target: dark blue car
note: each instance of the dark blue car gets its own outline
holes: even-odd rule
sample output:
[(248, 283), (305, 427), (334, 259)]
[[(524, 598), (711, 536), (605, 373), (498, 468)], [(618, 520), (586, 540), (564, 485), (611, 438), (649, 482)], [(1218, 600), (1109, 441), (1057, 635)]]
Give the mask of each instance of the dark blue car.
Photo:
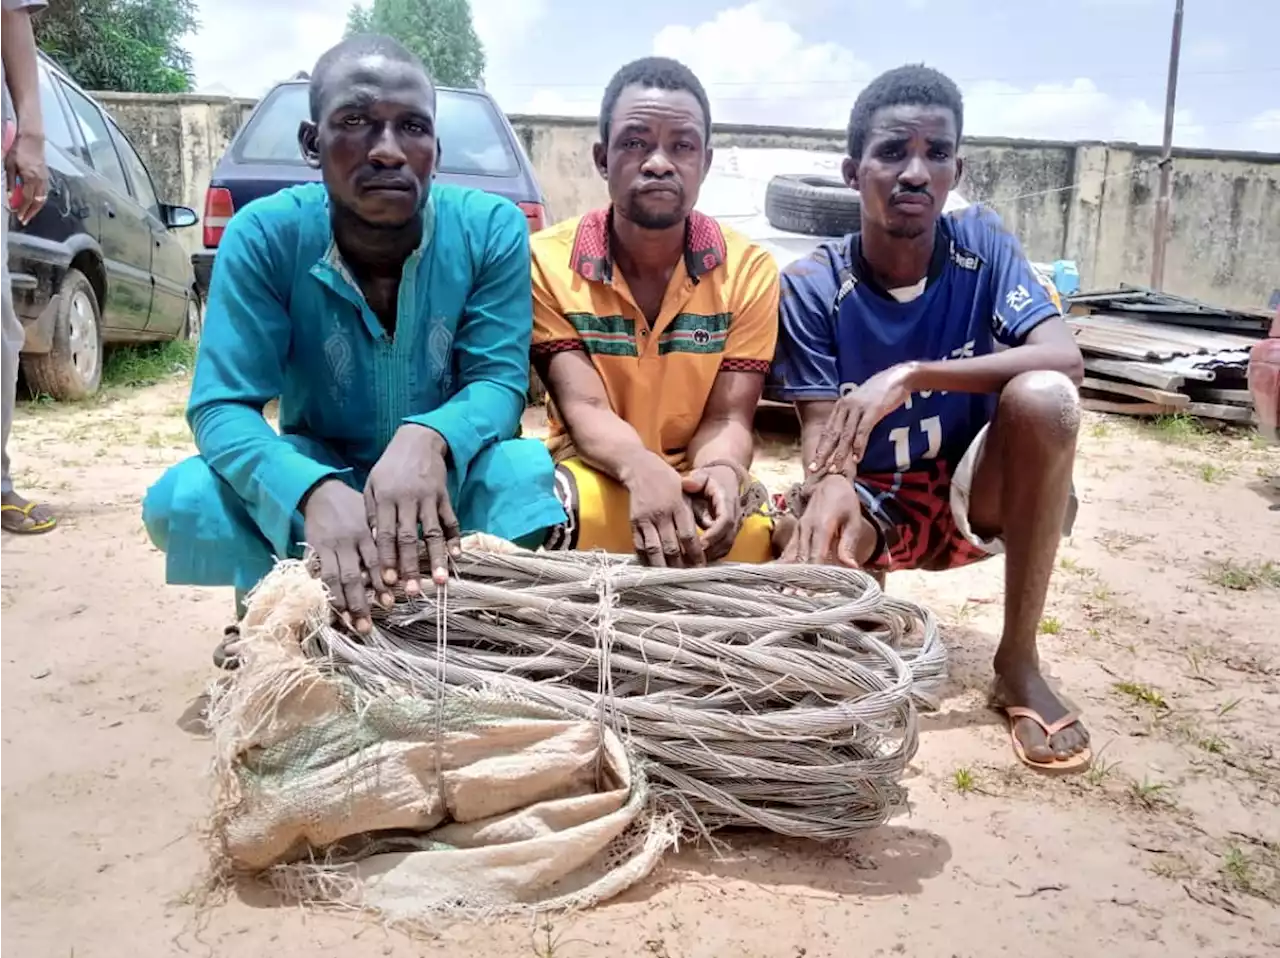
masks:
[[(321, 172), (304, 164), (297, 141), (299, 124), (309, 117), (308, 80), (296, 79), (277, 85), (258, 103), (215, 168), (207, 194), (203, 222), (203, 250), (191, 256), (200, 294), (207, 290), (222, 233), (233, 212), (253, 200), (294, 184), (320, 180)], [(547, 224), (543, 196), (521, 143), (492, 97), (482, 91), (440, 87), (438, 93), (436, 125), (441, 145), (438, 181), (481, 189), (509, 198), (523, 210), (533, 232)]]

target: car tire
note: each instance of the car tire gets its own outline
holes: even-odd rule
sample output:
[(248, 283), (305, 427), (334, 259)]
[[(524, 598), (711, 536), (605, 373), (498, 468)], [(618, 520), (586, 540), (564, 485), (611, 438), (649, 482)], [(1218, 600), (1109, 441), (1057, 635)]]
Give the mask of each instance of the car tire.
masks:
[(63, 278), (54, 324), (51, 349), (48, 353), (23, 356), (27, 383), (32, 393), (38, 395), (44, 394), (61, 401), (84, 399), (96, 393), (101, 383), (104, 355), (100, 309), (96, 293), (86, 276), (75, 268), (69, 268)]
[(179, 335), (179, 339), (198, 342), (202, 334), (203, 328), (203, 303), (198, 293), (193, 288), (188, 295), (184, 324)]
[(765, 209), (767, 221), (775, 228), (807, 235), (837, 237), (861, 230), (861, 211), (859, 194), (837, 178), (827, 176), (804, 174), (785, 174), (772, 177), (767, 187)]

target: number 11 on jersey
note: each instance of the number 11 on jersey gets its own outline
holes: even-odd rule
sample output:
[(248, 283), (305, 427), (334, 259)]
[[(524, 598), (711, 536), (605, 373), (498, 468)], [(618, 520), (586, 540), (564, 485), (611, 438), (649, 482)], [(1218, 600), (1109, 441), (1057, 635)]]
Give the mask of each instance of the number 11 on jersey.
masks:
[[(897, 470), (902, 473), (909, 471), (912, 463), (911, 452), (911, 429), (907, 425), (890, 430), (889, 439), (893, 443)], [(940, 416), (931, 416), (923, 419), (917, 424), (918, 428), (927, 438), (927, 448), (922, 458), (935, 459), (940, 451), (942, 443), (942, 429)]]

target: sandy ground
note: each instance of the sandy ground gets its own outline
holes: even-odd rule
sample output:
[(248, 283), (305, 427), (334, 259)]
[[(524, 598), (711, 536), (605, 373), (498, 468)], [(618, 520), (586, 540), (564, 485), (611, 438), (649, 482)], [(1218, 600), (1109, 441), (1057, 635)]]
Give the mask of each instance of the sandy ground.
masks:
[[(827, 847), (763, 836), (735, 838), (725, 859), (685, 848), (642, 886), (606, 906), (535, 929), (530, 921), (445, 926), (434, 938), (413, 940), (360, 916), (303, 911), (250, 887), (219, 903), (201, 905), (210, 749), (196, 719), (215, 638), (231, 612), (230, 593), (163, 587), (163, 558), (145, 540), (139, 498), (162, 469), (191, 450), (181, 413), (186, 384), (175, 381), (86, 407), (29, 405), (20, 410), (12, 448), (20, 488), (56, 506), (63, 527), (50, 537), (3, 540), (3, 952), (7, 958), (205, 955), (407, 956), (425, 954), (683, 956), (1090, 956), (1261, 956), (1280, 954), (1280, 627), (1280, 589), (1257, 563), (1280, 558), (1280, 499), (1266, 479), (1280, 474), (1280, 455), (1246, 439), (1162, 436), (1148, 426), (1088, 417), (1076, 477), (1082, 501), (1075, 536), (1063, 546), (1044, 624), (1043, 654), (1054, 676), (1084, 711), (1101, 756), (1092, 775), (1071, 780), (1046, 780), (1015, 763), (1002, 724), (983, 706), (1000, 619), (1003, 560), (943, 575), (893, 575), (888, 588), (931, 605), (944, 624), (952, 673), (941, 712), (923, 717), (922, 744), (909, 776), (912, 811), (856, 842)], [(771, 440), (759, 470), (778, 481), (795, 470), (790, 443)]]

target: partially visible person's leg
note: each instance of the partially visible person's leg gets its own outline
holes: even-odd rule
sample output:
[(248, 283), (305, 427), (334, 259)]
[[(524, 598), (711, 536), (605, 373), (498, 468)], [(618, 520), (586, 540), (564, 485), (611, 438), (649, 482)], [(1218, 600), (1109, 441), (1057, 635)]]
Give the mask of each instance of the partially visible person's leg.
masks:
[(464, 534), (482, 532), (502, 538), (527, 548), (536, 548), (543, 544), (551, 528), (563, 525), (566, 517), (554, 488), (554, 466), (544, 444), (536, 439), (512, 439), (490, 445), (480, 452), (471, 463), (459, 487), (457, 477), (451, 477), (451, 494), (456, 515)]
[(58, 521), (46, 507), (29, 501), (17, 494), (13, 488), (10, 473), (10, 460), (7, 447), (14, 411), (21, 350), (24, 340), (24, 330), (14, 308), (8, 262), (8, 217), (7, 204), (0, 204), (0, 266), (3, 297), (2, 310), (2, 355), (3, 392), (0, 398), (3, 431), (2, 446), (2, 484), (0, 488), (0, 523), (6, 531), (22, 534), (33, 534), (51, 531)]
[[(1071, 498), (1072, 473), (1080, 415), (1077, 389), (1066, 376), (1048, 371), (1023, 374), (1010, 382), (1000, 395), (995, 416), (980, 447), (972, 451), (974, 459), (958, 467), (953, 488), (960, 505), (957, 518), (964, 524), (963, 499), (968, 498), (967, 521), (972, 535), (979, 540), (1002, 540), (1006, 556), (1006, 594), (1003, 634), (993, 663), (996, 675), (995, 700), (1002, 706), (1030, 709), (1051, 726), (1068, 716), (1068, 710), (1048, 686), (1038, 666), (1037, 635), (1058, 546)], [(1076, 721), (1049, 736), (1037, 721), (1023, 717), (1014, 719), (1013, 732), (1032, 762), (1062, 761), (1082, 752), (1088, 745), (1088, 733)]]
[(234, 588), (241, 598), (270, 570), (274, 561), (271, 547), (232, 488), (212, 470), (203, 458), (195, 455), (169, 468), (146, 492), (143, 502), (143, 522), (154, 545), (166, 554), (166, 584)]
[[(598, 549), (612, 554), (631, 555), (635, 549), (630, 517), (630, 495), (623, 485), (595, 470), (579, 459), (574, 458), (558, 464), (555, 475), (555, 492), (567, 515), (546, 544), (548, 549), (589, 551)], [(745, 517), (732, 546), (724, 561), (755, 563), (768, 562), (775, 557), (773, 521), (764, 509), (769, 498), (765, 494), (763, 503)]]
[[(169, 468), (147, 491), (143, 501), (143, 522), (154, 545), (166, 554), (166, 584), (234, 588), (234, 623), (225, 629), (223, 639), (215, 648), (214, 660), (217, 667), (232, 669), (238, 665), (235, 648), (240, 622), (246, 611), (246, 597), (280, 558), (298, 558), (302, 555), (303, 525), (301, 513), (295, 516), (291, 538), (298, 546), (286, 556), (278, 556), (237, 493), (199, 456), (193, 456)], [(344, 467), (324, 444), (306, 437), (287, 435), (282, 437), (306, 456), (338, 469)], [(347, 472), (343, 478), (354, 484), (356, 477)]]
[[(152, 542), (166, 554), (166, 584), (233, 587), (241, 600), (281, 558), (300, 558), (304, 524), (301, 513), (295, 514), (289, 555), (277, 555), (243, 501), (226, 481), (214, 473), (202, 456), (193, 456), (169, 468), (148, 490), (143, 500), (143, 520)], [(347, 468), (325, 444), (304, 436), (288, 435), (281, 437), (309, 458), (338, 470)], [(340, 477), (359, 489), (363, 479), (348, 471)]]

